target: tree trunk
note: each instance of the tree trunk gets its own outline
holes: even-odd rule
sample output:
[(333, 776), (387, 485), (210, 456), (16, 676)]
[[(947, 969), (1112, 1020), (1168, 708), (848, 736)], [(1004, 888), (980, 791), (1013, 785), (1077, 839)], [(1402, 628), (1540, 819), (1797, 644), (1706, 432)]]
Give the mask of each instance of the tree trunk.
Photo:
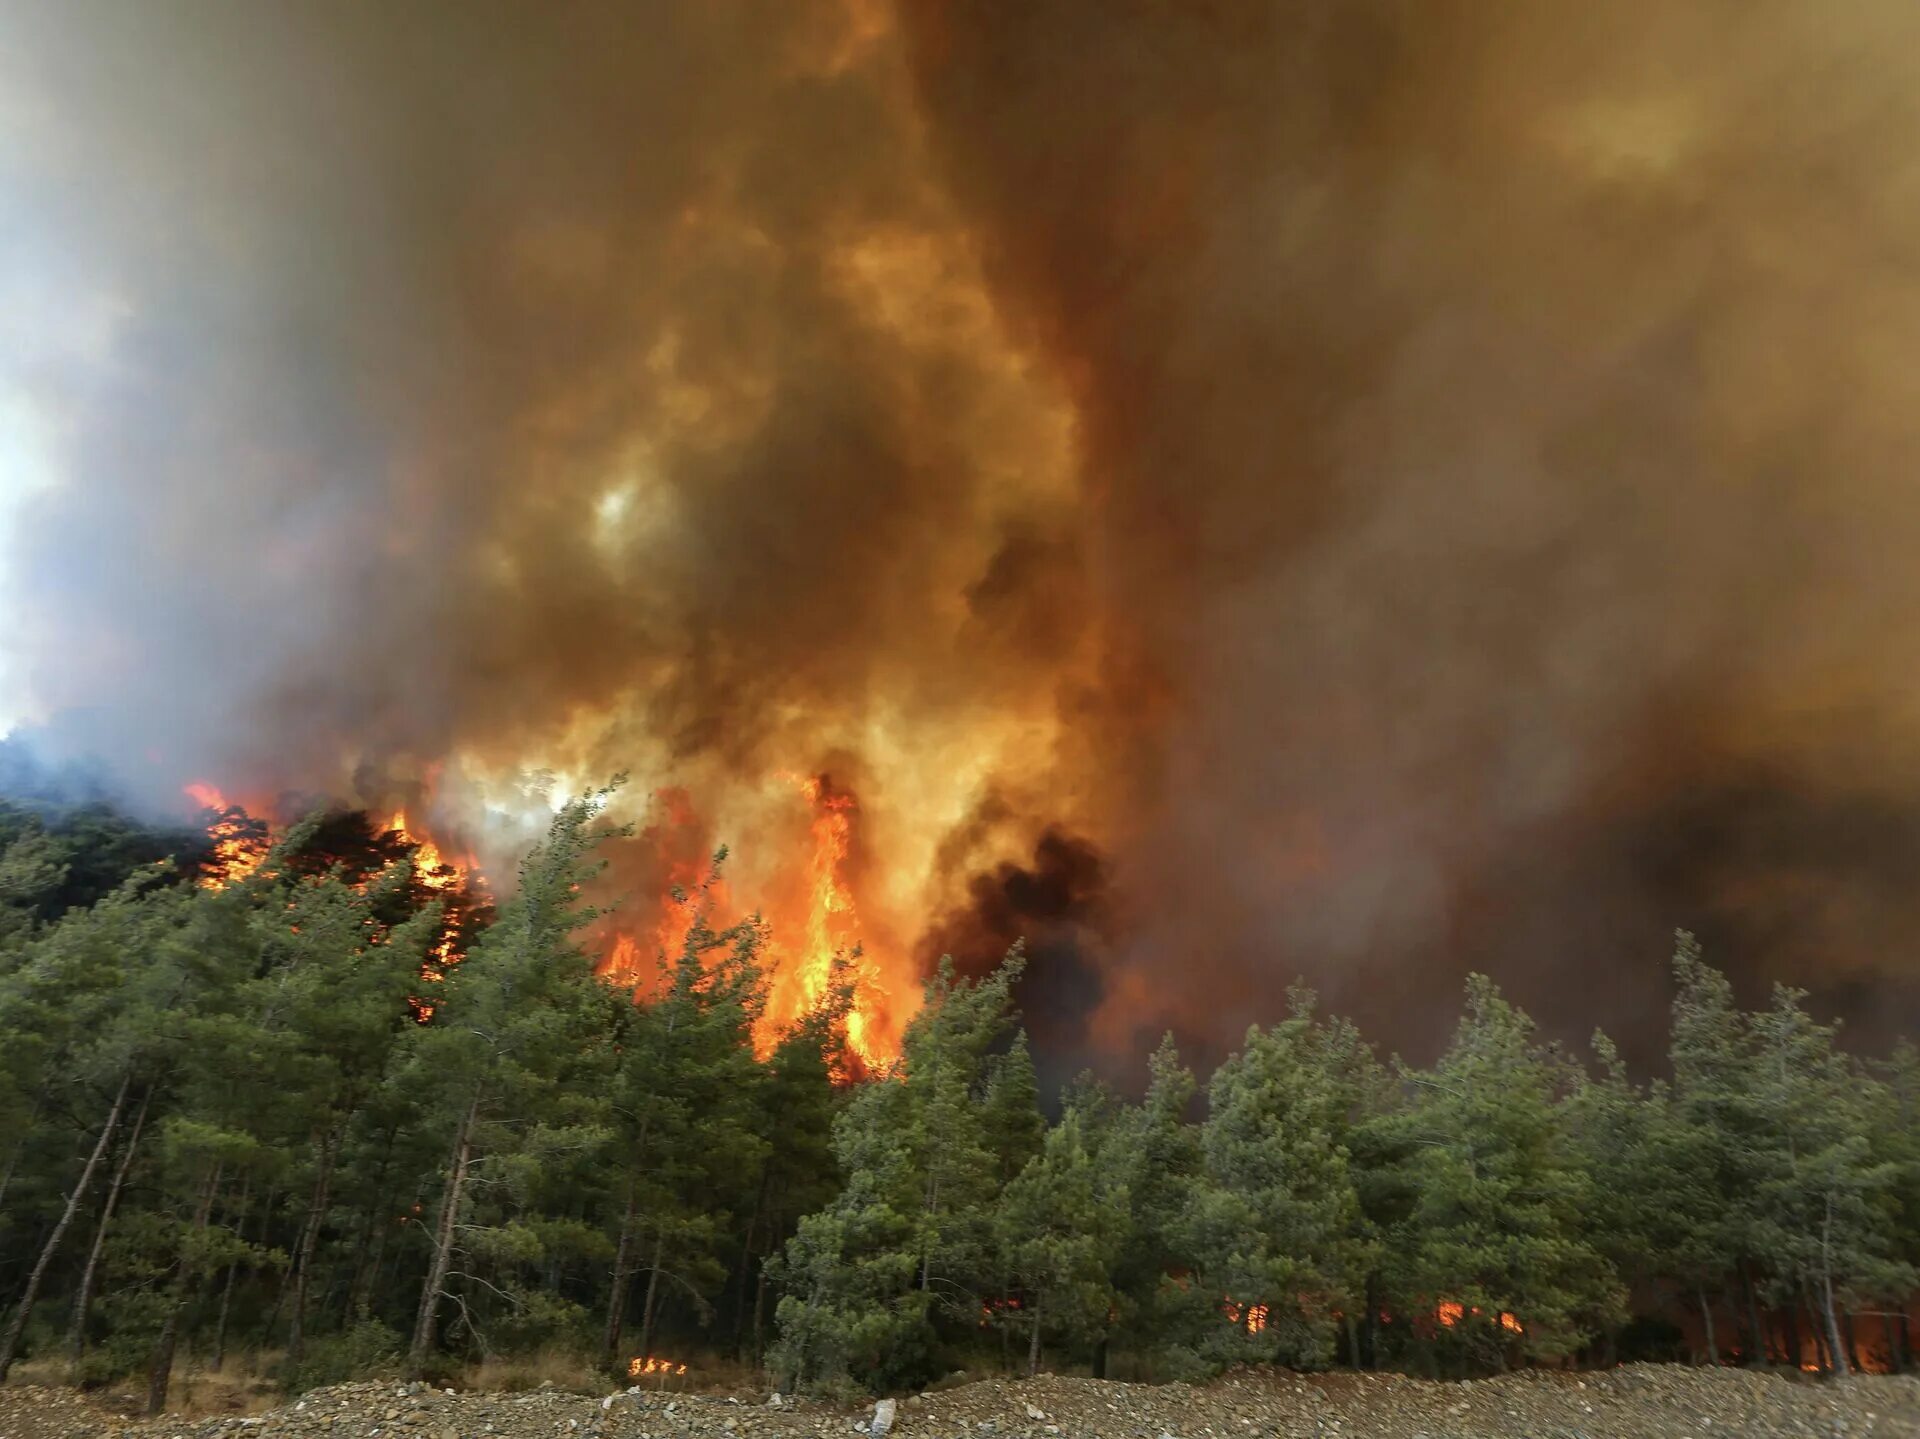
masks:
[(637, 1181), (630, 1181), (627, 1199), (612, 1267), (608, 1308), (601, 1345), (603, 1365), (611, 1371), (616, 1369), (630, 1285), (632, 1250), (637, 1209)]
[(321, 1152), (307, 1214), (296, 1249), (291, 1297), (291, 1311), (286, 1355), (289, 1363), (300, 1361), (304, 1352), (304, 1324), (313, 1262), (329, 1196), (331, 1175), (338, 1145), (335, 1136), (329, 1134), (322, 1141)]
[(1711, 1304), (1703, 1287), (1696, 1291), (1703, 1319), (1707, 1361), (1709, 1365), (1717, 1366), (1720, 1361), (1714, 1318)]
[(471, 1154), (472, 1129), (477, 1117), (479, 1099), (474, 1097), (460, 1122), (453, 1147), (450, 1170), (436, 1227), (432, 1259), (422, 1293), (408, 1355), (407, 1370), (409, 1378), (420, 1379), (435, 1340), (438, 1307), (449, 1270)]
[(195, 1237), (184, 1244), (178, 1261), (179, 1269), (150, 1370), (146, 1414), (151, 1417), (159, 1415), (164, 1409), (175, 1359), (181, 1322), (197, 1287), (197, 1274), (189, 1268), (188, 1260), (198, 1237), (209, 1225), (222, 1167), (217, 1161), (210, 1168), (195, 1214), (192, 1227)]
[(1040, 1361), (1042, 1328), (1042, 1304), (1039, 1295), (1035, 1294), (1032, 1311), (1031, 1334), (1028, 1355), (1027, 1372), (1029, 1379), (1037, 1375)]
[(1790, 1299), (1781, 1306), (1784, 1336), (1787, 1347), (1787, 1362), (1790, 1367), (1799, 1368), (1804, 1364), (1801, 1339), (1799, 1329), (1797, 1305)]
[(1344, 1319), (1348, 1351), (1348, 1364), (1357, 1371), (1361, 1368), (1360, 1343), (1358, 1321), (1349, 1312)]
[(0, 1346), (0, 1383), (4, 1381), (17, 1356), (19, 1345), (48, 1268), (115, 1133), (130, 1084), (130, 1075), (123, 1077), (105, 1122), (80, 1176), (69, 1195), (60, 1218), (40, 1251)]
[(372, 1197), (367, 1207), (363, 1224), (354, 1248), (354, 1257), (347, 1299), (347, 1310), (355, 1319), (363, 1320), (370, 1316), (373, 1279), (390, 1225), (381, 1223), (389, 1187), (388, 1181), (393, 1153), (397, 1140), (397, 1128), (389, 1128), (371, 1189)]
[(1738, 1267), (1747, 1326), (1747, 1352), (1745, 1357), (1746, 1367), (1759, 1367), (1767, 1362), (1767, 1337), (1758, 1308), (1749, 1263), (1743, 1259)]
[[(223, 1285), (214, 1334), (207, 1365), (209, 1372), (218, 1372), (223, 1366), (231, 1298), (241, 1266), (240, 1260), (236, 1259), (228, 1264)], [(236, 1238), (243, 1242), (250, 1195), (251, 1174), (243, 1182), (235, 1228)], [(271, 1190), (262, 1214), (271, 1212)], [(264, 1219), (261, 1227), (263, 1239), (266, 1226)]]
[(733, 1355), (738, 1359), (742, 1346), (746, 1318), (748, 1289), (754, 1272), (754, 1245), (760, 1223), (765, 1209), (768, 1183), (764, 1172), (745, 1234), (739, 1266), (739, 1280), (736, 1294), (733, 1330)]
[(923, 1241), (919, 1280), (919, 1287), (923, 1293), (930, 1288), (931, 1240), (931, 1219), (937, 1211), (938, 1191), (938, 1177), (930, 1172), (924, 1204), (924, 1211), (929, 1220), (929, 1234)]
[(756, 1280), (752, 1325), (753, 1352), (755, 1363), (759, 1363), (764, 1353), (764, 1300), (769, 1283), (765, 1263), (760, 1266)]
[(656, 1301), (664, 1249), (664, 1229), (657, 1233), (652, 1259), (652, 1263), (643, 1308), (643, 1325), (641, 1337), (641, 1354), (651, 1356)]
[(35, 1131), (44, 1109), (48, 1087), (44, 1082), (36, 1092), (33, 1104), (28, 1115), (22, 1139), (13, 1147), (6, 1169), (0, 1172), (0, 1205), (4, 1204), (5, 1196), (18, 1169), (21, 1158), (27, 1146), (27, 1136)]
[(140, 1138), (152, 1093), (150, 1086), (144, 1094), (125, 1145), (116, 1166), (90, 1248), (74, 1304), (67, 1337), (67, 1346), (70, 1370), (77, 1371), (84, 1356), (86, 1328), (91, 1301), (108, 1230)]
[(1840, 1327), (1830, 1279), (1823, 1275), (1820, 1296), (1820, 1315), (1832, 1371), (1839, 1377), (1847, 1377), (1851, 1371)]
[(1865, 1372), (1860, 1359), (1854, 1315), (1850, 1310), (1842, 1314), (1841, 1319), (1845, 1346), (1844, 1350), (1855, 1372)]
[(1367, 1277), (1365, 1288), (1365, 1314), (1363, 1326), (1363, 1337), (1365, 1361), (1363, 1367), (1368, 1370), (1376, 1368), (1378, 1357), (1378, 1343), (1379, 1305), (1375, 1275), (1370, 1273)]
[(1836, 1311), (1831, 1258), (1831, 1235), (1833, 1219), (1833, 1198), (1830, 1191), (1826, 1198), (1822, 1229), (1822, 1258), (1819, 1296), (1834, 1372), (1844, 1378), (1851, 1372), (1846, 1351), (1843, 1345)]

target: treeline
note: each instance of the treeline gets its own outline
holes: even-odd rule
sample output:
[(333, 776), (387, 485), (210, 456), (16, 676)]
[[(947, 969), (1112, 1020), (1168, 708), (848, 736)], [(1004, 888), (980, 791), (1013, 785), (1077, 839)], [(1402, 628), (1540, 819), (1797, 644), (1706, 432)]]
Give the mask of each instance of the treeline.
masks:
[(1920, 1057), (1909, 1047), (1872, 1066), (1845, 1054), (1790, 990), (1749, 1014), (1684, 935), (1676, 956), (1670, 1080), (1634, 1083), (1601, 1037), (1594, 1069), (1539, 1041), (1526, 1017), (1476, 978), (1452, 1044), (1430, 1070), (1386, 1062), (1303, 992), (1199, 1087), (1168, 1042), (1153, 1057), (1145, 1099), (1125, 1103), (1088, 1078), (1071, 1085), (1049, 1124), (1012, 1003), (1021, 957), (977, 984), (936, 976), (894, 1073), (859, 1077), (845, 1047), (842, 993), (761, 1058), (754, 1051), (766, 933), (755, 921), (716, 932), (700, 917), (641, 997), (596, 975), (586, 948), (600, 804), (591, 796), (567, 807), (458, 964), (440, 965), (445, 902), (402, 855), (376, 867), (330, 861), (315, 823), (295, 827), (261, 868), (223, 888), (196, 886), (120, 833), (116, 860), (21, 810), (0, 814), (0, 1375), (24, 1357), (87, 1382), (143, 1373), (158, 1409), (181, 1353), (210, 1368), (240, 1349), (278, 1352), (290, 1387), (378, 1371), (444, 1377), (481, 1356), (565, 1349), (616, 1375), (651, 1356), (738, 1355), (783, 1388), (903, 1387), (982, 1362), (1183, 1378), (1236, 1362), (1468, 1371), (1672, 1350), (1679, 1305), (1713, 1356), (1850, 1369), (1867, 1356), (1902, 1366), (1920, 1233)]

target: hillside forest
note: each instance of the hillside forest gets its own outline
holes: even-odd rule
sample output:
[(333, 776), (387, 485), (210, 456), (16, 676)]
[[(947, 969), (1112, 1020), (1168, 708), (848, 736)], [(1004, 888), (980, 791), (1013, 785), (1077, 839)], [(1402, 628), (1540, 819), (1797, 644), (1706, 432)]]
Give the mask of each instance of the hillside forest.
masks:
[(157, 1412), (180, 1368), (269, 1353), (288, 1389), (377, 1372), (447, 1380), (486, 1356), (559, 1351), (620, 1379), (751, 1365), (774, 1390), (843, 1393), (920, 1387), (958, 1368), (1186, 1379), (1240, 1364), (1464, 1374), (1639, 1357), (1852, 1370), (1906, 1368), (1920, 1238), (1920, 1050), (1858, 1057), (1787, 988), (1748, 1008), (1685, 932), (1673, 948), (1666, 1064), (1631, 1074), (1604, 1034), (1577, 1052), (1553, 1044), (1484, 976), (1468, 980), (1450, 1040), (1430, 1067), (1391, 1059), (1297, 987), (1203, 1080), (1165, 1040), (1124, 1093), (1090, 1076), (1043, 1095), (1017, 1012), (1022, 953), (978, 981), (935, 972), (896, 1065), (874, 1072), (845, 1043), (846, 988), (772, 1042), (756, 1041), (769, 932), (758, 918), (718, 928), (693, 890), (685, 942), (636, 984), (598, 974), (589, 944), (605, 792), (567, 803), (497, 904), (460, 914), (460, 954), (450, 963), (448, 903), (404, 846), (342, 860), (340, 815), (292, 825), (250, 874), (209, 882), (208, 856), (103, 806), (0, 806), (0, 1377), (24, 1364), (90, 1384), (138, 1378)]

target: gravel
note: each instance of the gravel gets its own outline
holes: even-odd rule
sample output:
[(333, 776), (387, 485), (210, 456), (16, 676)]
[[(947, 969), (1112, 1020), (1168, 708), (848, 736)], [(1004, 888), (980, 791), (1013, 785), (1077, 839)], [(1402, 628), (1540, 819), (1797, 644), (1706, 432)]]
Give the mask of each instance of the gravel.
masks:
[[(1741, 1370), (1642, 1365), (1595, 1373), (1527, 1372), (1467, 1383), (1437, 1383), (1391, 1375), (1242, 1373), (1201, 1386), (1145, 1386), (1067, 1377), (972, 1382), (900, 1401), (893, 1422), (893, 1439), (1333, 1439), (1716, 1439), (1722, 1436), (1777, 1436), (1782, 1439), (1920, 1438), (1920, 1380), (1881, 1376), (1827, 1384)], [(0, 1439), (545, 1439), (850, 1439), (873, 1424), (874, 1405), (855, 1408), (643, 1391), (588, 1396), (549, 1388), (523, 1394), (453, 1393), (389, 1381), (318, 1389), (264, 1416), (128, 1420), (69, 1391), (26, 1386), (0, 1387)]]

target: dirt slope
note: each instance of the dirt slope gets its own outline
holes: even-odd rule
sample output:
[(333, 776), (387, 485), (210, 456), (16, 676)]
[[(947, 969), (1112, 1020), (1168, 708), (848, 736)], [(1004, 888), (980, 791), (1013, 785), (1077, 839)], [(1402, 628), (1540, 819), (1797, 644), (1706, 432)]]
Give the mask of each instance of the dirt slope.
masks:
[[(1289, 1439), (1521, 1439), (1710, 1439), (1738, 1435), (1804, 1439), (1920, 1439), (1920, 1380), (1871, 1377), (1833, 1386), (1725, 1369), (1631, 1366), (1595, 1375), (1527, 1373), (1465, 1384), (1440, 1384), (1384, 1375), (1238, 1376), (1203, 1386), (1139, 1386), (1066, 1377), (978, 1382), (899, 1403), (894, 1439)], [(872, 1410), (759, 1403), (651, 1391), (589, 1397), (550, 1389), (522, 1395), (444, 1393), (416, 1385), (371, 1382), (320, 1389), (263, 1417), (133, 1421), (88, 1404), (70, 1392), (22, 1386), (0, 1389), (0, 1439), (452, 1439), (811, 1439), (865, 1432)]]

